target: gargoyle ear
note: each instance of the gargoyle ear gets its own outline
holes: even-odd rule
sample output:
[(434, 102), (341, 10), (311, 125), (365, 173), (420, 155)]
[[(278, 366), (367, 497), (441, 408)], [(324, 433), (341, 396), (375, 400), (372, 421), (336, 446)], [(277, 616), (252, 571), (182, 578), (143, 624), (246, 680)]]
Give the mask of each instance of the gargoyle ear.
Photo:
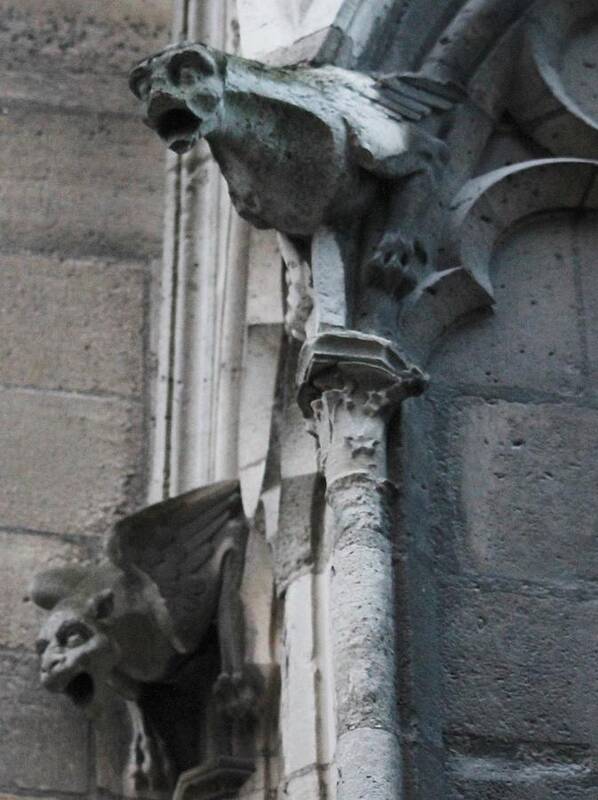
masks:
[(87, 610), (96, 620), (101, 621), (105, 620), (111, 616), (114, 608), (114, 592), (110, 589), (105, 589), (97, 594), (88, 601), (87, 606)]
[(46, 610), (52, 610), (56, 604), (73, 592), (77, 586), (85, 576), (86, 572), (82, 567), (70, 567), (57, 568), (45, 571), (36, 575), (33, 580), (30, 587), (30, 596), (35, 604)]

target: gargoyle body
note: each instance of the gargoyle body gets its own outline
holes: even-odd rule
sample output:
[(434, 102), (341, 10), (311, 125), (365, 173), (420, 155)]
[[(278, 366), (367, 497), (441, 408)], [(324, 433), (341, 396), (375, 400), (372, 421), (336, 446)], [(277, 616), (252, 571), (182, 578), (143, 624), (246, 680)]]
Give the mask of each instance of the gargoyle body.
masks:
[(51, 611), (40, 632), (37, 643), (43, 685), (51, 691), (63, 692), (92, 715), (100, 708), (107, 692), (116, 692), (128, 702), (133, 732), (128, 780), (131, 789), (167, 789), (172, 782), (171, 766), (161, 737), (147, 710), (145, 699), (159, 687), (175, 687), (216, 629), (219, 651), (219, 676), (208, 692), (217, 696), (217, 704), (227, 715), (244, 715), (255, 701), (254, 685), (246, 679), (244, 660), (244, 620), (239, 594), (247, 528), (241, 508), (238, 484), (228, 482), (211, 486), (150, 507), (116, 525), (108, 547), (108, 556), (100, 565), (49, 570), (35, 577), (31, 597), (40, 606)]
[(457, 97), (455, 87), (432, 82), (418, 75), (393, 76), (382, 79), (332, 66), (276, 68), (222, 53), (199, 43), (171, 47), (136, 66), (131, 75), (131, 89), (146, 105), (146, 122), (177, 153), (187, 152), (200, 138), (205, 138), (229, 186), (231, 200), (240, 214), (257, 228), (273, 228), (286, 236), (309, 237), (323, 226), (350, 228), (353, 220), (363, 215), (380, 192), (388, 198), (399, 184), (410, 183), (409, 194), (390, 204), (387, 241), (381, 243), (371, 263), (380, 262), (380, 266), (406, 266), (417, 250), (413, 236), (420, 216), (433, 195), (433, 188), (447, 157), (447, 146), (417, 123), (433, 113), (450, 111)]

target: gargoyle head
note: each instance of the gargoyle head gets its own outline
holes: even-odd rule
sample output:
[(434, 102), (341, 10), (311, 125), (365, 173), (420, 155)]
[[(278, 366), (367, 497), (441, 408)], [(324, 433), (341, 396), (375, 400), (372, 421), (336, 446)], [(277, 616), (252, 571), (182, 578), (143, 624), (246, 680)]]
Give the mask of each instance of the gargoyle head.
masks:
[(223, 55), (200, 43), (173, 46), (143, 61), (134, 68), (130, 76), (130, 87), (134, 94), (145, 104), (145, 123), (156, 132), (171, 150), (181, 154), (190, 150), (199, 139), (208, 135), (218, 126), (224, 88), (225, 59)]
[(82, 569), (65, 568), (48, 571), (38, 575), (34, 581), (31, 594), (36, 604), (52, 612), (41, 628), (36, 644), (37, 652), (40, 658), (40, 675), (42, 684), (50, 691), (64, 693), (77, 705), (92, 713), (96, 707), (97, 695), (109, 681), (111, 672), (120, 657), (115, 641), (108, 635), (106, 627), (113, 612), (114, 594), (111, 588), (102, 585), (104, 576), (100, 574), (94, 576), (94, 586), (89, 586), (89, 572)]

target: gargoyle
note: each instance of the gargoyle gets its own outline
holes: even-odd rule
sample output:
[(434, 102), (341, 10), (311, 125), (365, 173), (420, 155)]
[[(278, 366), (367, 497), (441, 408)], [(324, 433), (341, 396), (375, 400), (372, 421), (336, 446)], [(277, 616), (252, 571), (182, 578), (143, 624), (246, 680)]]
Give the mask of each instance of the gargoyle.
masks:
[(368, 263), (387, 272), (394, 269), (412, 284), (427, 256), (415, 233), (430, 202), (448, 153), (445, 144), (421, 125), (425, 117), (449, 112), (462, 95), (457, 87), (415, 74), (376, 77), (331, 66), (275, 68), (217, 51), (200, 43), (173, 46), (140, 63), (131, 74), (130, 84), (134, 94), (145, 103), (146, 122), (177, 154), (186, 152), (201, 138), (205, 138), (228, 184), (232, 201), (240, 215), (259, 228), (272, 228), (290, 237), (309, 237), (323, 226), (351, 229), (377, 197), (390, 198), (386, 232)]
[[(257, 685), (244, 661), (244, 618), (239, 594), (247, 532), (237, 482), (226, 482), (206, 487), (150, 507), (116, 524), (103, 562), (93, 567), (69, 567), (47, 571), (35, 577), (31, 594), (35, 603), (52, 612), (42, 627), (37, 642), (43, 685), (51, 691), (64, 693), (93, 716), (107, 691), (115, 692), (128, 701), (133, 731), (128, 781), (131, 789), (157, 790), (170, 788), (175, 771), (190, 764), (172, 765), (163, 736), (147, 708), (155, 701), (156, 687), (168, 687), (169, 692), (194, 669), (202, 670), (201, 654), (215, 627), (219, 648), (219, 675), (207, 692), (216, 696), (216, 706), (229, 716), (246, 717), (256, 702)], [(194, 676), (197, 683), (209, 680), (205, 673)]]

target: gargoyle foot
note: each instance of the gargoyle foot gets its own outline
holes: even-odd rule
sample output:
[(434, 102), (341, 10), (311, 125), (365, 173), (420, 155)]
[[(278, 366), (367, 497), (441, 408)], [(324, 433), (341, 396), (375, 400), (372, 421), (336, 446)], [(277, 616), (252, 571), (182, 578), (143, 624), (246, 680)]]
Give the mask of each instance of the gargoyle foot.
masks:
[(218, 706), (226, 716), (236, 719), (243, 719), (257, 716), (261, 692), (256, 680), (246, 669), (243, 673), (221, 673), (214, 686), (213, 691)]
[(405, 295), (415, 287), (422, 276), (422, 267), (427, 263), (428, 259), (424, 246), (419, 239), (405, 235), (402, 231), (390, 231), (383, 236), (368, 263), (368, 268), (371, 282), (375, 285), (380, 285), (386, 290), (400, 297)]

